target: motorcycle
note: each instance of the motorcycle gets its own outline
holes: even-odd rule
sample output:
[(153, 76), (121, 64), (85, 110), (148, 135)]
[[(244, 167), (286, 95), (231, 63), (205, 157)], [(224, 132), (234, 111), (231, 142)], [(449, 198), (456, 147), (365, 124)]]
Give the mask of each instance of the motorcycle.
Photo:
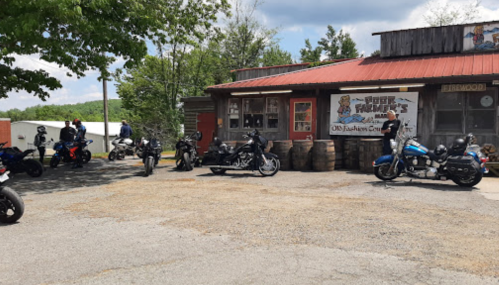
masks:
[(178, 157), (176, 164), (177, 169), (180, 170), (191, 171), (194, 166), (199, 166), (199, 157), (194, 144), (193, 141), (201, 141), (202, 137), (202, 132), (198, 131), (189, 136), (187, 136), (184, 138), (179, 140), (176, 145), (176, 153), (175, 157)]
[(224, 174), (228, 170), (257, 170), (264, 176), (272, 176), (276, 174), (280, 167), (280, 162), (277, 155), (270, 153), (265, 153), (264, 151), (268, 144), (268, 140), (261, 136), (256, 128), (255, 130), (242, 137), (248, 138), (248, 142), (240, 147), (236, 148), (229, 147), (216, 137), (214, 140), (214, 145), (215, 149), (210, 149), (203, 158), (202, 163), (203, 166), (209, 166), (211, 171), (216, 175)]
[(111, 142), (114, 146), (113, 150), (109, 153), (108, 158), (111, 162), (117, 159), (120, 160), (124, 159), (126, 155), (130, 155), (133, 156), (137, 151), (137, 155), (141, 158), (143, 158), (139, 154), (133, 140), (128, 138), (122, 138), (118, 137)]
[(150, 140), (142, 139), (140, 144), (143, 145), (143, 157), (142, 159), (144, 164), (145, 170), (145, 175), (146, 177), (152, 174), (155, 166), (158, 164), (161, 157), (162, 148), (160, 142), (156, 139), (151, 137)]
[(443, 145), (439, 145), (432, 151), (417, 142), (413, 137), (406, 135), (407, 123), (402, 123), (396, 135), (396, 138), (390, 141), (390, 145), (392, 149), (392, 154), (382, 156), (373, 162), (374, 173), (377, 178), (383, 180), (392, 180), (403, 174), (414, 178), (438, 180), (445, 180), (450, 179), (459, 186), (466, 187), (471, 187), (477, 184), (481, 181), (483, 174), (489, 172), (485, 167), (486, 157), (477, 150), (477, 146), (473, 145), (474, 136), (470, 133), (465, 140), (457, 138), (449, 150)]
[(23, 200), (18, 193), (9, 187), (3, 186), (3, 185), (9, 178), (7, 168), (0, 168), (0, 223), (13, 223), (20, 219), (23, 215), (25, 206)]
[(34, 149), (28, 149), (23, 152), (16, 147), (3, 148), (8, 143), (6, 142), (0, 144), (0, 158), (7, 170), (14, 174), (15, 173), (20, 173), (25, 172), (32, 177), (37, 177), (41, 176), (44, 170), (43, 165), (38, 160), (32, 159), (25, 159), (26, 156), (34, 152)]
[[(53, 148), (55, 152), (50, 161), (50, 168), (56, 168), (61, 161), (66, 163), (75, 162), (76, 160), (76, 151), (79, 147), (70, 142), (66, 142), (60, 141), (54, 144)], [(89, 144), (93, 143), (93, 140), (85, 140), (85, 144), (83, 150), (83, 154), (82, 160), (84, 164), (88, 163), (91, 159), (91, 153), (88, 149)]]

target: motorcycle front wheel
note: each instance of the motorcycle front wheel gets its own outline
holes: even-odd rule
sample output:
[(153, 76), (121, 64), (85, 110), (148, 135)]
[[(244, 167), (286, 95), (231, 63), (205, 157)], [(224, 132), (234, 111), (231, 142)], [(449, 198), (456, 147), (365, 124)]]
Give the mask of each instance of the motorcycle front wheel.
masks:
[(275, 175), (278, 171), (280, 167), (280, 163), (279, 159), (272, 157), (271, 158), (267, 158), (267, 163), (264, 162), (262, 158), (262, 163), (261, 161), (258, 171), (264, 176), (271, 176)]
[(190, 156), (188, 152), (184, 152), (183, 155), (183, 160), (185, 168), (186, 171), (190, 171), (193, 170), (193, 166), (191, 161)]
[(50, 167), (53, 168), (57, 168), (58, 165), (60, 161), (60, 158), (56, 157), (57, 156), (52, 156), (51, 160), (50, 161)]
[(144, 166), (145, 168), (145, 175), (146, 177), (153, 173), (154, 163), (154, 158), (153, 156), (149, 156), (145, 158)]
[(377, 178), (381, 180), (386, 180), (384, 181), (392, 180), (398, 177), (400, 173), (400, 171), (396, 170), (398, 171), (393, 170), (390, 172), (389, 170), (391, 166), (391, 163), (382, 163), (382, 164), (375, 166), (374, 167), (374, 173)]
[(22, 199), (17, 192), (8, 187), (2, 187), (0, 190), (0, 223), (13, 223), (20, 219), (24, 212), (24, 203)]

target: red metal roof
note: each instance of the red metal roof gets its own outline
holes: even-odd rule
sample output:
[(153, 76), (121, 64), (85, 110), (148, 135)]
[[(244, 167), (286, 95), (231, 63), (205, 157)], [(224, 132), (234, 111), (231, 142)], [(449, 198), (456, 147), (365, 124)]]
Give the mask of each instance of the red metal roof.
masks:
[(387, 82), (391, 81), (398, 82), (406, 80), (441, 79), (465, 76), (469, 77), (489, 75), (499, 75), (499, 53), (470, 54), (438, 55), (386, 59), (375, 57), (356, 59), (334, 64), (307, 69), (270, 76), (217, 85), (208, 87), (207, 91), (230, 89), (244, 89), (300, 85), (329, 84), (342, 85), (346, 83), (367, 84), (379, 81)]

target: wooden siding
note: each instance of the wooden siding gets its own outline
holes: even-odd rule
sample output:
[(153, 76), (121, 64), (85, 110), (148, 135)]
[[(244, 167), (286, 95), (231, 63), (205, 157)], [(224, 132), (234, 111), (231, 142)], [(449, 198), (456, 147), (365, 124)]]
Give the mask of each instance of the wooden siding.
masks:
[(300, 70), (307, 68), (307, 65), (299, 65), (295, 66), (288, 66), (271, 68), (257, 69), (252, 69), (236, 71), (236, 81), (238, 81), (256, 78), (274, 75), (284, 73)]
[(381, 57), (394, 57), (435, 54), (458, 53), (463, 51), (463, 40), (464, 26), (448, 26), (446, 27), (435, 27), (419, 29), (400, 31), (389, 32), (380, 34), (381, 36)]
[(189, 135), (193, 133), (197, 130), (197, 114), (202, 113), (215, 112), (215, 104), (211, 97), (190, 97), (188, 98), (182, 98), (181, 100), (184, 104), (183, 109), (184, 107), (184, 134)]

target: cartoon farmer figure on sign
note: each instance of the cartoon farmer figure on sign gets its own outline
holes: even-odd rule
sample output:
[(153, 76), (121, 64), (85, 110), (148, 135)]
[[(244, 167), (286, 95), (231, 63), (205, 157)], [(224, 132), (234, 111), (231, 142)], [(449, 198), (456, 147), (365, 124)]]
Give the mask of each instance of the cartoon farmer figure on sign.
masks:
[(361, 123), (368, 123), (372, 121), (372, 118), (370, 118), (366, 119), (358, 114), (355, 114), (351, 115), (350, 100), (350, 95), (346, 95), (341, 97), (339, 102), (340, 106), (337, 112), (338, 112), (338, 122), (341, 123), (346, 124), (363, 122)]

